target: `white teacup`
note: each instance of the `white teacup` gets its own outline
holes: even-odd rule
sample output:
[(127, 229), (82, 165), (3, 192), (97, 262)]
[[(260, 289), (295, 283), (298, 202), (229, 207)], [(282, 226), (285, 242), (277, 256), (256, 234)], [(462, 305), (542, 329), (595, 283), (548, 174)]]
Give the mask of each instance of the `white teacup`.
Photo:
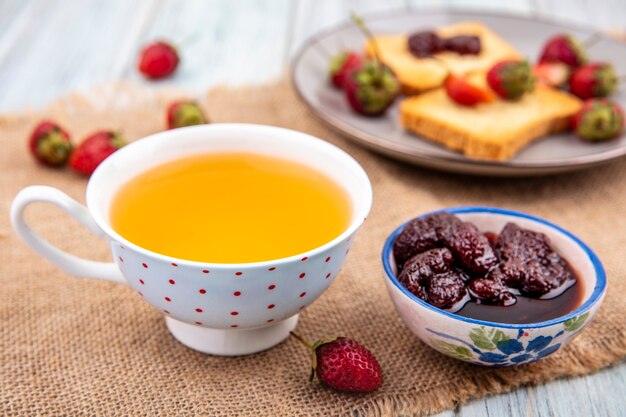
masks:
[[(298, 312), (321, 295), (338, 274), (356, 234), (369, 212), (372, 200), (371, 184), (365, 172), (353, 158), (335, 146), (306, 134), (282, 128), (247, 124), (212, 124), (165, 131), (147, 137), (124, 147), (105, 160), (91, 177), (86, 190), (87, 209), (57, 189), (43, 186), (30, 186), (19, 192), (12, 204), (11, 219), (17, 234), (38, 253), (69, 274), (126, 283), (139, 292), (145, 300), (165, 315), (168, 328), (182, 344), (202, 352), (220, 355), (243, 355), (267, 349), (281, 342), (297, 324)], [(191, 155), (225, 151), (245, 151), (281, 157), (310, 166), (328, 175), (348, 192), (352, 202), (352, 215), (350, 224), (342, 234), (331, 241), (308, 252), (282, 259), (240, 264), (217, 264), (197, 262), (165, 256), (140, 247), (122, 237), (111, 227), (109, 216), (112, 199), (119, 187), (140, 173), (167, 162)], [(53, 246), (38, 236), (25, 222), (23, 216), (24, 208), (34, 202), (48, 202), (60, 207), (98, 236), (108, 239), (115, 263), (97, 262), (79, 258)]]

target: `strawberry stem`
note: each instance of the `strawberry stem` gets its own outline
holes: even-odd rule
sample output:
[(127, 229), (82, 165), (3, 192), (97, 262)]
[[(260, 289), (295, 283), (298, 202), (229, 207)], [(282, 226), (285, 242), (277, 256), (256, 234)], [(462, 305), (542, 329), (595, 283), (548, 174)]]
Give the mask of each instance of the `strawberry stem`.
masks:
[(375, 60), (379, 62), (382, 62), (380, 58), (381, 57), (379, 45), (371, 32), (367, 27), (363, 19), (352, 11), (351, 18), (353, 21), (365, 36), (368, 41), (372, 46)]
[(294, 337), (301, 343), (308, 348), (312, 350), (313, 350), (313, 346), (303, 338), (297, 334), (292, 331), (290, 331), (290, 334)]
[(593, 46), (597, 43), (604, 38), (603, 34), (601, 31), (597, 31), (589, 36), (589, 37), (580, 43), (580, 44), (583, 48), (587, 49)]

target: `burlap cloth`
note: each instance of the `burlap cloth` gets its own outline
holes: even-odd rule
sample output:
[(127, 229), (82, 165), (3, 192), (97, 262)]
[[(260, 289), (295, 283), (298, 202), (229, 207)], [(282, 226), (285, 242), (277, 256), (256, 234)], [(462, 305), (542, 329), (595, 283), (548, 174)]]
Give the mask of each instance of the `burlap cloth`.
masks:
[[(206, 356), (182, 346), (167, 332), (161, 315), (125, 286), (107, 282), (78, 279), (64, 274), (20, 243), (11, 229), (8, 218), (10, 202), (18, 190), (30, 184), (54, 185), (83, 202), (86, 181), (68, 172), (37, 167), (26, 152), (26, 137), (35, 122), (44, 115), (65, 124), (77, 138), (97, 128), (120, 128), (128, 138), (135, 139), (162, 129), (164, 106), (171, 95), (124, 85), (102, 89), (85, 97), (76, 95), (64, 98), (43, 111), (9, 115), (0, 118), (1, 149), (0, 154), (0, 406), (5, 415), (105, 416), (148, 415), (190, 416), (333, 415), (421, 415), (440, 411), (470, 398), (507, 391), (522, 384), (543, 382), (558, 377), (585, 374), (619, 361), (626, 355), (626, 260), (626, 160), (579, 173), (538, 179), (495, 179), (460, 176), (419, 169), (370, 153), (334, 133), (311, 116), (287, 83), (236, 90), (220, 89), (210, 92), (206, 100), (207, 111), (214, 122), (249, 122), (276, 125), (304, 131), (336, 144), (354, 156), (364, 166), (374, 186), (373, 211), (357, 239), (342, 272), (330, 289), (303, 313), (297, 331), (309, 339), (332, 334), (351, 336), (364, 343), (378, 356), (386, 378), (381, 389), (369, 396), (342, 395), (308, 382), (308, 359), (306, 349), (292, 339), (266, 352), (245, 357), (229, 358)], [(505, 369), (489, 369), (461, 363), (429, 349), (405, 328), (385, 292), (380, 257), (382, 243), (391, 230), (401, 222), (423, 212), (449, 206), (474, 204), (500, 206), (524, 211), (552, 220), (578, 235), (596, 250), (608, 271), (609, 293), (594, 322), (574, 341), (558, 353), (535, 364)], [(93, 258), (109, 259), (107, 247), (56, 209), (44, 205), (30, 209), (30, 222), (44, 235), (75, 254)]]

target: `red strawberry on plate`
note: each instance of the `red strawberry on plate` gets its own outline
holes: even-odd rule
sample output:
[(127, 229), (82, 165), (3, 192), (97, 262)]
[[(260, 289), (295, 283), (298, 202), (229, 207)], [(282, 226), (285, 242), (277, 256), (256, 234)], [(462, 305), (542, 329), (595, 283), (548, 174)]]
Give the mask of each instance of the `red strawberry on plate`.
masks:
[(102, 161), (117, 150), (126, 144), (126, 141), (116, 132), (101, 130), (90, 135), (81, 142), (71, 154), (69, 162), (70, 168), (79, 173), (87, 175), (91, 175)]
[(153, 79), (160, 79), (170, 76), (176, 69), (180, 60), (177, 50), (169, 43), (162, 41), (157, 41), (147, 45), (141, 52), (138, 65), (138, 69), (146, 78)]
[(331, 59), (329, 66), (329, 73), (330, 79), (333, 85), (338, 88), (343, 88), (344, 81), (348, 74), (359, 67), (360, 67), (363, 58), (354, 52), (349, 51), (347, 52), (342, 52)]
[(367, 116), (378, 116), (384, 114), (387, 109), (392, 105), (400, 91), (400, 83), (391, 69), (377, 60), (373, 60), (366, 60), (359, 69), (353, 70), (344, 80), (343, 87), (347, 98), (350, 105), (355, 112)]
[(572, 36), (565, 34), (559, 34), (549, 39), (544, 46), (539, 59), (539, 63), (552, 62), (560, 62), (572, 68), (578, 67), (586, 62), (586, 53), (582, 45)]
[(385, 113), (399, 95), (400, 89), (400, 83), (393, 71), (380, 60), (380, 53), (378, 44), (360, 16), (353, 14), (351, 18), (373, 47), (374, 58), (362, 61), (358, 67), (352, 69), (343, 79), (343, 87), (349, 104), (356, 113), (370, 117), (379, 116)]
[(290, 333), (311, 350), (311, 364), (312, 368), (311, 379), (316, 375), (322, 384), (338, 391), (353, 393), (368, 393), (374, 391), (380, 387), (383, 381), (382, 373), (379, 363), (371, 352), (361, 344), (352, 339), (340, 337), (331, 337), (318, 340), (311, 345), (294, 332)]
[(65, 164), (69, 158), (72, 147), (69, 135), (65, 130), (53, 121), (45, 120), (37, 125), (31, 134), (29, 141), (29, 146), (31, 153), (37, 161), (45, 165), (57, 167)]
[(561, 88), (567, 85), (571, 72), (571, 68), (563, 63), (557, 62), (545, 62), (535, 66), (533, 69), (533, 74), (536, 78), (538, 83), (542, 84), (549, 87)]
[(569, 82), (570, 92), (582, 99), (587, 99), (597, 97), (604, 97), (609, 95), (614, 92), (617, 86), (618, 82), (617, 76), (611, 64), (598, 62), (585, 65), (575, 70), (570, 78)]
[(572, 119), (572, 127), (580, 138), (593, 142), (609, 140), (617, 137), (623, 132), (624, 126), (624, 111), (618, 104), (607, 99), (590, 99), (585, 102), (580, 110)]
[(464, 106), (474, 106), (478, 104), (490, 102), (494, 100), (494, 96), (492, 92), (486, 89), (476, 86), (472, 84), (464, 78), (453, 74), (449, 74), (444, 83), (444, 87), (448, 97), (457, 103)]
[(505, 60), (497, 63), (487, 72), (487, 81), (492, 90), (499, 96), (506, 100), (519, 100), (524, 94), (533, 90), (535, 84), (535, 80), (531, 72), (530, 66), (527, 61)]
[(207, 123), (207, 119), (199, 105), (195, 101), (187, 100), (182, 100), (171, 103), (167, 110), (167, 128), (171, 129), (188, 126), (203, 124)]

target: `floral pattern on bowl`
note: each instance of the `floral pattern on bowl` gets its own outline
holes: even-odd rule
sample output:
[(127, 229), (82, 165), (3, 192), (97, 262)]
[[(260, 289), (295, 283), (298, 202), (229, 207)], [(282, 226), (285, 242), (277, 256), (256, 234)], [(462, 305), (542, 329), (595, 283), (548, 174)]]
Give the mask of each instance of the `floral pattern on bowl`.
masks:
[(577, 237), (562, 228), (547, 221), (527, 214), (503, 209), (487, 207), (457, 207), (444, 210), (456, 215), (465, 221), (471, 221), (482, 231), (500, 231), (507, 222), (514, 222), (522, 227), (544, 233), (550, 238), (551, 244), (570, 264), (575, 271), (584, 295), (582, 304), (570, 313), (547, 321), (525, 324), (511, 324), (486, 321), (465, 317), (434, 307), (410, 292), (399, 282), (392, 250), (393, 243), (406, 224), (400, 225), (388, 238), (382, 251), (382, 260), (386, 276), (385, 283), (391, 299), (398, 313), (409, 330), (430, 347), (452, 358), (475, 364), (489, 366), (511, 366), (533, 362), (554, 353), (572, 339), (590, 322), (600, 306), (606, 293), (606, 278), (603, 266), (595, 253)]
[(508, 366), (529, 363), (547, 356), (557, 351), (563, 343), (568, 340), (579, 330), (584, 326), (589, 316), (589, 312), (563, 322), (563, 328), (555, 334), (550, 336), (543, 335), (531, 336), (532, 329), (519, 329), (516, 338), (511, 338), (501, 330), (493, 327), (489, 328), (482, 326), (472, 328), (466, 340), (427, 328), (429, 332), (437, 336), (430, 339), (430, 345), (440, 352), (457, 359), (475, 364), (491, 366)]

